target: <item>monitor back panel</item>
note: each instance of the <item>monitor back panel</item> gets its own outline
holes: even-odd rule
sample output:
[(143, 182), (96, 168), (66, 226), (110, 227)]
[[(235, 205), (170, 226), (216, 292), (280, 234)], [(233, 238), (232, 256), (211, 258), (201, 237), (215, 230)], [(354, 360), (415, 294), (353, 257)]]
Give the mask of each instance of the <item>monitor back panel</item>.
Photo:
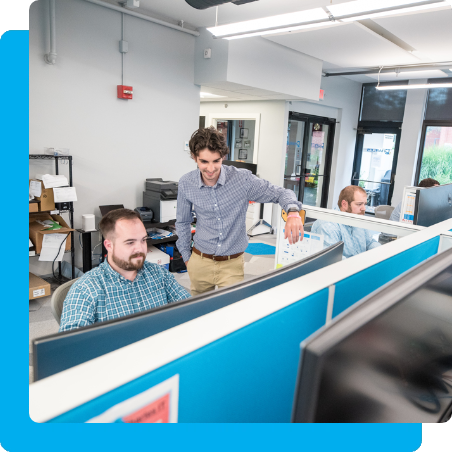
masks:
[(428, 227), (451, 218), (452, 218), (452, 184), (442, 185), (442, 186), (419, 190), (418, 196), (417, 217), (416, 225)]

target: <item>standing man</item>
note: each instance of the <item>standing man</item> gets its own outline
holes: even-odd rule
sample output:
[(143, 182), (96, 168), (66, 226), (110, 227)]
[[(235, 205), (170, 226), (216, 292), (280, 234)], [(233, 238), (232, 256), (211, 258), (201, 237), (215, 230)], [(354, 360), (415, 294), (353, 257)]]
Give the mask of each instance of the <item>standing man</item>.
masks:
[[(244, 252), (248, 244), (245, 220), (249, 201), (264, 203), (279, 203), (288, 214), (284, 237), (289, 239), (290, 243), (294, 243), (303, 238), (303, 225), (298, 213), (302, 206), (297, 200), (294, 192), (274, 185), (253, 175), (250, 171), (232, 166), (223, 166), (222, 161), (229, 152), (224, 135), (212, 127), (200, 129), (193, 133), (189, 145), (191, 155), (199, 168), (186, 174), (179, 180), (176, 229), (179, 237), (177, 246), (186, 264), (190, 278), (192, 295), (196, 295), (213, 289), (217, 286), (223, 287), (242, 281), (244, 277)], [(193, 250), (190, 249), (191, 239), (192, 206), (196, 214), (197, 224)]]

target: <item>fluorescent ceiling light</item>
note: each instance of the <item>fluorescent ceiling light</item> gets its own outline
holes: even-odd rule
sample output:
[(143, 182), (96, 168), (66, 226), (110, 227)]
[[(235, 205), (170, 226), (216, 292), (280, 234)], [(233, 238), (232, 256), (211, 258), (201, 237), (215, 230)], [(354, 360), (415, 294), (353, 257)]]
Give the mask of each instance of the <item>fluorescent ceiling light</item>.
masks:
[(397, 7), (424, 2), (426, 0), (357, 0), (335, 5), (327, 5), (330, 12), (336, 17), (362, 13), (388, 8), (396, 9)]
[(376, 89), (381, 90), (396, 90), (415, 89), (428, 88), (426, 89), (437, 88), (452, 88), (452, 82), (450, 83), (427, 84), (419, 84), (397, 85), (393, 85), (377, 86)]
[(366, 19), (373, 19), (397, 15), (401, 15), (428, 10), (446, 7), (450, 9), (450, 5), (444, 1), (436, 3), (402, 8), (394, 8), (394, 9), (381, 12), (375, 12), (352, 17), (342, 18), (336, 15), (335, 18), (344, 22), (360, 21)]
[(279, 28), (283, 28), (291, 26), (315, 21), (328, 20), (328, 14), (321, 8), (316, 8), (310, 10), (291, 13), (236, 23), (214, 27), (207, 28), (213, 35), (219, 37), (238, 33), (251, 32), (259, 30), (267, 30), (272, 27)]
[(230, 40), (245, 38), (249, 37), (270, 35), (281, 34), (285, 34), (293, 31), (297, 31), (305, 29), (320, 28), (329, 26), (340, 25), (334, 22), (329, 21), (327, 22), (323, 22), (312, 24), (303, 25), (274, 30), (257, 32), (253, 33), (249, 33), (225, 38), (225, 39)]
[(210, 93), (204, 92), (200, 92), (200, 97), (203, 98), (223, 98), (228, 96), (223, 96)]

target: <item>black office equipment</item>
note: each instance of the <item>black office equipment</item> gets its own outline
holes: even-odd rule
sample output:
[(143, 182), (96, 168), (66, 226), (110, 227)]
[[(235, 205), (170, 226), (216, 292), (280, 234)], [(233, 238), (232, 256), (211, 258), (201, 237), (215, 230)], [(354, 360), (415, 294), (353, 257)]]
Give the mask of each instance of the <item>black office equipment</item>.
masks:
[(103, 218), (107, 213), (108, 213), (113, 210), (124, 208), (124, 205), (107, 205), (105, 206), (99, 206), (100, 211)]
[(292, 418), (293, 422), (441, 422), (449, 419), (452, 409), (452, 248), (429, 259), (370, 295), (303, 342)]
[(154, 215), (154, 220), (158, 222), (167, 222), (176, 219), (177, 196), (178, 192), (178, 183), (173, 181), (164, 181), (160, 178), (150, 178), (146, 180), (146, 189), (143, 193), (143, 205), (153, 211)]
[(174, 303), (140, 313), (96, 324), (71, 331), (35, 339), (33, 345), (34, 380), (36, 381), (100, 356), (188, 321), (284, 283), (334, 263), (339, 262), (342, 258), (343, 242), (339, 242), (319, 252), (298, 262), (276, 270), (251, 280)]
[(257, 164), (256, 164), (241, 162), (234, 161), (224, 160), (223, 165), (233, 166), (237, 168), (246, 169), (252, 172), (252, 174), (256, 175), (257, 173)]
[(445, 220), (452, 218), (452, 184), (438, 186), (420, 189), (417, 193), (415, 208), (415, 217), (414, 224), (427, 227)]
[(138, 207), (134, 209), (140, 216), (140, 217), (143, 222), (147, 221), (148, 222), (153, 220), (153, 212), (150, 208), (146, 207)]

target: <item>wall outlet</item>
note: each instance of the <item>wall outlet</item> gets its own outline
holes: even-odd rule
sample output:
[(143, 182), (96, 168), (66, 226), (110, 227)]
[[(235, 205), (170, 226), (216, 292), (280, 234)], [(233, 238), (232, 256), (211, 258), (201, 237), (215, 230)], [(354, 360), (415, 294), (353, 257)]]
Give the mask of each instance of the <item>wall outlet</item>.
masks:
[(204, 58), (206, 59), (210, 59), (211, 57), (211, 48), (208, 48), (204, 50)]
[(189, 142), (187, 141), (185, 141), (184, 147), (184, 151), (189, 151)]

